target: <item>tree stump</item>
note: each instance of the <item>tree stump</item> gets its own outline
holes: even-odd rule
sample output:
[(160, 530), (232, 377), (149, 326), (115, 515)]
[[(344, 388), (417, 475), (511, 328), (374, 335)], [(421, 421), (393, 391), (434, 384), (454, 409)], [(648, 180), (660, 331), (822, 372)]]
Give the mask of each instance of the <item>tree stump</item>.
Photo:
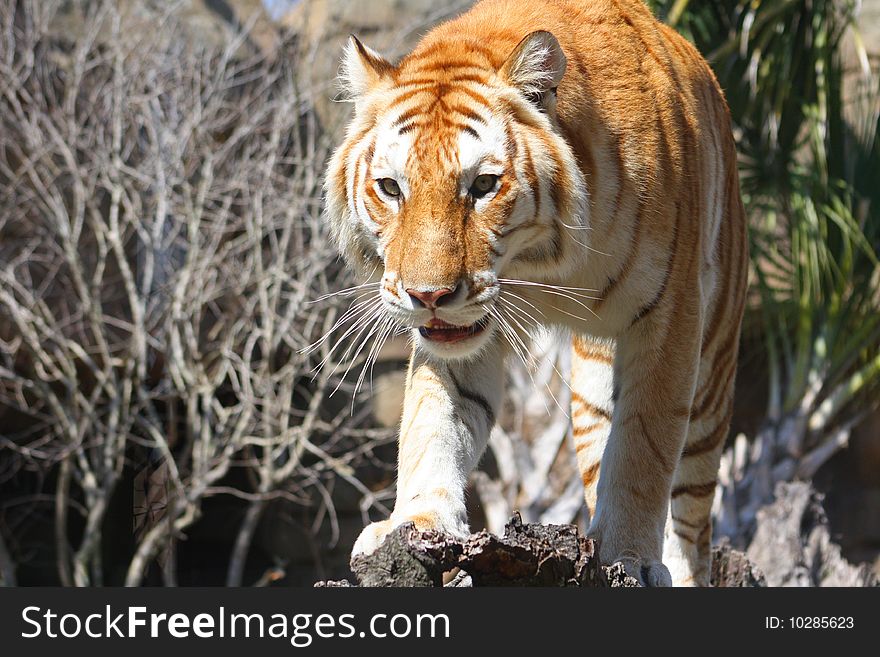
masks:
[[(598, 564), (596, 542), (581, 535), (574, 525), (524, 524), (517, 512), (507, 524), (502, 536), (495, 536), (484, 530), (462, 540), (434, 531), (420, 532), (410, 523), (396, 528), (372, 555), (354, 557), (350, 565), (360, 587), (436, 587), (443, 586), (460, 587), (476, 586), (639, 587), (638, 581), (628, 575), (620, 563), (603, 567)], [(728, 547), (715, 548), (712, 576), (713, 585), (727, 587), (764, 586), (764, 578), (742, 554)], [(316, 586), (352, 586), (344, 580), (339, 582), (318, 582)]]

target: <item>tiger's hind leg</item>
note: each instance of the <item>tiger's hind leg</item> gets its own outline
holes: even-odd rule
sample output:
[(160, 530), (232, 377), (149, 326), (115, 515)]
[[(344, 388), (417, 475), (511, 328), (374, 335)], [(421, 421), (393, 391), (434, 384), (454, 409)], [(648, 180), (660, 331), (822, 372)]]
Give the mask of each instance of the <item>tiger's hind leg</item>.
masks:
[[(728, 433), (733, 411), (734, 389), (741, 321), (745, 298), (747, 261), (746, 236), (738, 197), (734, 197), (725, 222), (721, 229), (721, 241), (741, 248), (719, 249), (719, 271), (729, 272), (721, 281), (708, 312), (710, 318), (702, 338), (697, 386), (691, 410), (685, 443), (675, 471), (665, 532), (663, 560), (677, 586), (706, 586), (710, 585), (712, 528), (711, 515), (721, 455)], [(729, 217), (740, 218), (734, 223)]]
[(573, 340), (571, 385), (572, 389), (572, 428), (578, 468), (583, 482), (585, 499), (590, 519), (595, 514), (600, 465), (610, 432), (613, 412), (614, 346), (610, 341), (576, 336)]
[(669, 569), (675, 586), (708, 586), (710, 578), (712, 525), (711, 512), (715, 492), (720, 459), (728, 432), (733, 406), (733, 372), (736, 362), (734, 346), (732, 361), (728, 363), (717, 362), (713, 368), (701, 368), (701, 379), (693, 406), (685, 445), (674, 475), (670, 506), (665, 529), (663, 562)]
[(734, 387), (740, 334), (747, 284), (748, 254), (746, 224), (738, 189), (735, 167), (729, 167), (727, 204), (721, 224), (715, 249), (717, 284), (703, 281), (703, 290), (710, 290), (711, 301), (706, 310), (707, 321), (702, 335), (696, 391), (691, 409), (685, 443), (674, 474), (670, 505), (665, 528), (663, 562), (669, 568), (675, 586), (706, 586), (710, 585), (712, 528), (711, 515), (721, 455), (728, 433), (733, 411)]

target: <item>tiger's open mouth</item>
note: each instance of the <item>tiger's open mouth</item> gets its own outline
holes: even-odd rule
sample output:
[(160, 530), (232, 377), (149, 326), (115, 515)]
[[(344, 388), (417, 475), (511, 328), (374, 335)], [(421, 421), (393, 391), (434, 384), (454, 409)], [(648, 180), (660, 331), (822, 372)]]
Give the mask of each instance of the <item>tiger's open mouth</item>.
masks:
[(419, 327), (419, 333), (424, 338), (436, 342), (452, 343), (468, 339), (483, 332), (490, 321), (488, 315), (474, 324), (467, 326), (457, 326), (436, 318), (433, 319), (423, 326)]

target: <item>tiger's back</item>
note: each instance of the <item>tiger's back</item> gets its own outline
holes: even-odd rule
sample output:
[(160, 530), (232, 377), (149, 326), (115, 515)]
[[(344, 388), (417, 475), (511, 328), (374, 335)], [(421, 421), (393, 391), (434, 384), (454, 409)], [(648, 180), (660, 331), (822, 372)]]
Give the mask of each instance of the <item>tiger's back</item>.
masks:
[[(613, 258), (611, 278), (607, 261), (591, 257), (580, 277), (601, 292), (596, 307), (605, 310), (601, 322), (614, 334), (638, 307), (633, 304), (657, 286), (658, 271), (665, 271), (670, 252), (680, 240), (698, 248), (705, 268), (707, 296), (712, 296), (715, 249), (724, 213), (729, 217), (727, 240), (745, 231), (736, 175), (736, 152), (729, 126), (729, 113), (714, 75), (702, 56), (678, 33), (657, 21), (640, 0), (550, 0), (526, 3), (515, 0), (483, 0), (468, 14), (434, 29), (400, 65), (427, 65), (449, 72), (489, 62), (497, 69), (525, 34), (538, 29), (549, 31), (558, 39), (569, 63), (558, 89), (556, 110), (560, 128), (574, 150), (587, 182), (590, 201), (590, 247)], [(683, 205), (680, 213), (670, 206), (670, 198)], [(652, 221), (638, 221), (645, 212), (653, 214)], [(676, 230), (680, 239), (669, 243)], [(565, 183), (553, 179), (552, 187)], [(743, 242), (736, 249), (745, 253)], [(679, 213), (684, 219), (676, 226)]]
[[(398, 502), (391, 520), (368, 527), (359, 544), (367, 552), (393, 524), (412, 518), (421, 526), (461, 531), (459, 502), (462, 473), (475, 463), (493, 421), (500, 392), (480, 393), (529, 323), (564, 326), (574, 334), (572, 421), (579, 466), (602, 558), (621, 559), (646, 583), (666, 583), (665, 563), (677, 584), (708, 584), (710, 513), (719, 457), (730, 422), (737, 349), (746, 288), (747, 243), (728, 110), (710, 67), (686, 40), (654, 19), (638, 0), (483, 0), (467, 13), (431, 31), (413, 52), (394, 66), (367, 49), (349, 48), (348, 75), (359, 107), (347, 140), (333, 159), (328, 177), (328, 214), (348, 260), (366, 272), (370, 263), (383, 265), (380, 287), (395, 320), (420, 328), (408, 383), (402, 428)], [(467, 451), (465, 464), (445, 477), (426, 473), (423, 454), (435, 445)], [(450, 421), (439, 433), (422, 421), (426, 405), (435, 404), (434, 412), (484, 416), (461, 427)], [(458, 186), (446, 182), (467, 179), (496, 184), (487, 203), (482, 195), (462, 202)], [(468, 337), (442, 345), (436, 327), (479, 327), (468, 352)], [(401, 178), (394, 206), (370, 182)], [(432, 467), (457, 468), (438, 454)], [(485, 324), (500, 326), (487, 338)]]

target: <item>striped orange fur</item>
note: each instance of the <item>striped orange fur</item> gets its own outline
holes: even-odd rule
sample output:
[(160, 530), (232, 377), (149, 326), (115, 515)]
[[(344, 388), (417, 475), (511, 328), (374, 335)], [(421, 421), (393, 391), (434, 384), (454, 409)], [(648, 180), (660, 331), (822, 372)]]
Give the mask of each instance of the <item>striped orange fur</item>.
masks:
[(747, 240), (728, 111), (714, 74), (692, 45), (655, 19), (639, 0), (483, 0), (467, 13), (434, 29), (401, 62), (391, 63), (353, 38), (346, 48), (343, 79), (356, 111), (345, 140), (331, 159), (326, 182), (326, 214), (341, 252), (353, 267), (375, 283), (384, 316), (412, 330), (415, 346), (409, 370), (399, 445), (398, 498), (391, 519), (365, 528), (354, 552), (371, 552), (394, 525), (413, 518), (454, 534), (467, 532), (463, 487), (483, 450), (500, 404), (506, 356), (523, 351), (525, 335), (542, 326), (564, 327), (573, 337), (572, 418), (577, 458), (602, 560), (619, 561), (646, 584), (708, 584), (710, 515), (720, 454), (730, 421), (739, 332), (746, 291)]

